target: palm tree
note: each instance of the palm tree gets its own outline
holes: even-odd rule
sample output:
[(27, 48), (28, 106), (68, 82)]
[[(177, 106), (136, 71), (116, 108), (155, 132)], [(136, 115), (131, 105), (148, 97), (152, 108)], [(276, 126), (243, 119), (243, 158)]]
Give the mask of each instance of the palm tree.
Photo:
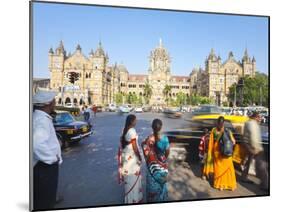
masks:
[(145, 99), (147, 105), (148, 103), (149, 105), (149, 101), (152, 95), (152, 87), (151, 86), (147, 81), (144, 86), (144, 94), (143, 95)]
[(165, 85), (164, 90), (163, 88), (163, 93), (165, 97), (165, 101), (167, 102), (167, 107), (168, 105), (168, 99), (169, 101), (168, 96), (171, 92), (171, 88), (172, 89), (170, 85)]

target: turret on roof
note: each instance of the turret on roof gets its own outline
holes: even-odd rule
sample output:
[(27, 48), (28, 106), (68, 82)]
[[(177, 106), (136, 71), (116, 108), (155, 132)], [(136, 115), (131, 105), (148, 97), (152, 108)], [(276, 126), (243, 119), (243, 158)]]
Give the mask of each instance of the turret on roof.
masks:
[(98, 47), (95, 52), (94, 55), (94, 56), (99, 57), (105, 57), (105, 53), (102, 47), (101, 41), (99, 41), (99, 43)]

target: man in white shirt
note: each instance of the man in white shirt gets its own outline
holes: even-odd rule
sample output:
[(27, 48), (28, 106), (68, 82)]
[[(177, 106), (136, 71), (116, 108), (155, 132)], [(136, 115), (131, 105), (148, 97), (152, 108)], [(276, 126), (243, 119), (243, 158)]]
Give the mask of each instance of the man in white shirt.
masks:
[(265, 160), (264, 156), (264, 152), (262, 144), (262, 139), (260, 125), (259, 126), (260, 120), (260, 116), (258, 112), (252, 112), (254, 113), (250, 116), (250, 120), (245, 124), (243, 137), (244, 145), (246, 148), (248, 157), (243, 171), (242, 174), (242, 182), (249, 183), (254, 183), (248, 179), (248, 175), (250, 167), (252, 160), (255, 160), (255, 165), (256, 173), (257, 177), (261, 180), (260, 187), (263, 190), (268, 190), (268, 170), (267, 163)]
[(33, 186), (34, 190), (34, 201), (33, 208), (34, 210), (51, 209), (54, 207), (56, 201), (56, 197), (58, 181), (59, 164), (62, 164), (61, 148), (58, 140), (56, 134), (53, 124), (52, 117), (49, 115), (54, 112), (55, 102), (55, 97), (56, 93), (52, 91), (38, 91), (33, 97), (33, 104), (34, 108), (33, 117), (33, 172), (34, 182)]

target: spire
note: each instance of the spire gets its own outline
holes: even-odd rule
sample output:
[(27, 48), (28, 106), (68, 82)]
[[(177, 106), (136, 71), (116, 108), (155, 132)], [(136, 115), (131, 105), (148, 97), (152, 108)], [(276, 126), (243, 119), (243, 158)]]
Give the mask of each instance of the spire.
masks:
[(164, 46), (162, 44), (162, 39), (160, 37), (159, 42), (159, 47), (160, 47)]
[(246, 47), (245, 49), (244, 54), (244, 56), (248, 56), (248, 52)]
[(64, 48), (63, 41), (61, 39), (60, 41), (59, 48), (65, 49)]
[(65, 53), (64, 47), (62, 39), (59, 44), (58, 48), (56, 48), (56, 54), (60, 55), (61, 54), (65, 55), (66, 51)]
[(96, 50), (94, 55), (98, 57), (102, 57), (100, 56), (104, 57), (105, 55), (104, 50), (103, 50), (101, 41), (100, 40), (98, 46), (97, 50)]
[(217, 58), (215, 54), (215, 52), (213, 48), (211, 48), (211, 51), (209, 55), (208, 60), (213, 60), (213, 61), (217, 60)]
[(93, 55), (94, 55), (93, 49), (91, 49), (90, 53), (88, 54), (92, 56)]
[(79, 43), (76, 48), (76, 50), (81, 51), (81, 47)]
[(250, 61), (250, 57), (249, 59), (247, 48), (245, 48), (244, 55), (242, 59), (242, 62), (249, 62)]
[(256, 62), (256, 60), (254, 56), (253, 55), (252, 62)]
[(52, 46), (49, 50), (49, 53), (52, 54), (54, 53), (53, 48), (52, 50)]
[(230, 51), (229, 54), (229, 59), (232, 59), (234, 56), (232, 51)]

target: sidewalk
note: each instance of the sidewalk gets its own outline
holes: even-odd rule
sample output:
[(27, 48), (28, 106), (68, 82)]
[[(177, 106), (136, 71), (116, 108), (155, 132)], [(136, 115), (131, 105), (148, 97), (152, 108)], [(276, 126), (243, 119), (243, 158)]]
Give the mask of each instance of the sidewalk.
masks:
[(240, 179), (241, 173), (238, 171), (236, 171), (237, 183), (237, 189), (234, 191), (220, 191), (216, 189), (212, 188), (208, 181), (201, 179), (200, 174), (200, 164), (189, 164), (185, 162), (170, 162), (169, 167), (169, 181), (168, 179), (169, 200), (173, 201), (178, 200), (184, 200), (205, 199), (212, 198), (235, 197), (246, 196), (267, 195), (267, 193), (260, 190), (258, 185), (259, 181), (256, 177), (250, 175), (250, 179), (255, 182), (253, 184), (241, 183)]

